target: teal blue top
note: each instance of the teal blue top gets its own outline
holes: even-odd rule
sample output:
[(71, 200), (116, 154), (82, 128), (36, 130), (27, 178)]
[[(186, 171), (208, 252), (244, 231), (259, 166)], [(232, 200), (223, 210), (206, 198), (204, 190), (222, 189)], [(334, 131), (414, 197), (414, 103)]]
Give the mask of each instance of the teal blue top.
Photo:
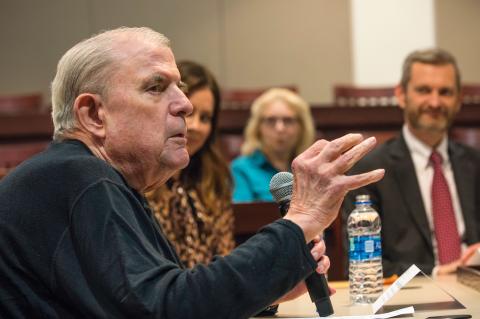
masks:
[(267, 159), (263, 153), (259, 150), (256, 150), (255, 152), (249, 155), (239, 157), (232, 161), (231, 165), (231, 169), (234, 181), (233, 201), (236, 202), (272, 201), (274, 200), (269, 190), (269, 184), (271, 179), (278, 171)]

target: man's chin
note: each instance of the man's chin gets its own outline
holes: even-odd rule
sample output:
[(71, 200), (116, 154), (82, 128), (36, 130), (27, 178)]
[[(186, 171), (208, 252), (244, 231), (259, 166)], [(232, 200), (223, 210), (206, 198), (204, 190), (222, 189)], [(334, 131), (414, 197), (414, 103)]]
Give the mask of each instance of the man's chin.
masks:
[(448, 127), (449, 126), (445, 123), (436, 123), (434, 124), (427, 124), (419, 125), (419, 129), (427, 132), (438, 133), (442, 133), (447, 131)]
[(449, 123), (448, 119), (443, 116), (439, 118), (434, 118), (425, 116), (425, 117), (417, 119), (415, 122), (417, 122), (415, 126), (419, 128), (419, 129), (431, 131), (443, 131), (447, 129), (448, 129)]
[(187, 159), (184, 161), (183, 165), (182, 163), (180, 169), (183, 169), (187, 167), (190, 161), (190, 159), (187, 155)]
[(176, 155), (172, 160), (177, 169), (184, 169), (189, 164), (190, 158), (188, 153), (186, 149), (184, 151)]

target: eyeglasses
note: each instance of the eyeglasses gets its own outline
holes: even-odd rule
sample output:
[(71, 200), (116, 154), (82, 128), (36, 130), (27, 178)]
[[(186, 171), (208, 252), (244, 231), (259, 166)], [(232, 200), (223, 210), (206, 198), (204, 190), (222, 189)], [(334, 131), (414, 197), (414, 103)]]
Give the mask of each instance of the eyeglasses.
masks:
[(276, 117), (272, 116), (270, 117), (263, 117), (261, 120), (262, 123), (269, 127), (275, 127), (277, 124), (277, 122), (281, 122), (285, 127), (292, 127), (298, 123), (298, 119), (295, 117)]

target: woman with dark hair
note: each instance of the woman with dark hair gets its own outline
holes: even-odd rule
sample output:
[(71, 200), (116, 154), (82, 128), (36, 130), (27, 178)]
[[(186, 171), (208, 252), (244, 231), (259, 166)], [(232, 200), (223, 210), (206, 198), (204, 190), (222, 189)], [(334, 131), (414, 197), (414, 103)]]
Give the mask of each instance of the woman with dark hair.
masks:
[(234, 248), (233, 227), (233, 213), (231, 207), (231, 195), (232, 183), (228, 165), (215, 145), (216, 130), (220, 105), (220, 93), (219, 88), (212, 74), (204, 67), (194, 62), (185, 61), (178, 63), (181, 79), (188, 87), (186, 94), (193, 106), (193, 113), (186, 118), (187, 130), (187, 149), (190, 156), (190, 163), (186, 168), (180, 171), (163, 186), (146, 194), (155, 216), (175, 248), (184, 265), (190, 268), (199, 263), (207, 263), (216, 255), (224, 255)]

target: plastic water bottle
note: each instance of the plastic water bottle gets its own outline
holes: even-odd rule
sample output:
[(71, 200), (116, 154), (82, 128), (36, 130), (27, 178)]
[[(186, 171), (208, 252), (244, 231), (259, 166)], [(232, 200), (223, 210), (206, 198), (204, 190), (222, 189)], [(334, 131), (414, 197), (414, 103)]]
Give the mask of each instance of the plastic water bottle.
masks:
[(381, 223), (379, 215), (372, 207), (369, 195), (356, 195), (355, 209), (348, 216), (347, 227), (350, 247), (349, 250), (349, 277), (350, 301), (355, 304), (364, 304), (373, 303), (383, 291), (383, 275), (382, 264), (381, 241)]

